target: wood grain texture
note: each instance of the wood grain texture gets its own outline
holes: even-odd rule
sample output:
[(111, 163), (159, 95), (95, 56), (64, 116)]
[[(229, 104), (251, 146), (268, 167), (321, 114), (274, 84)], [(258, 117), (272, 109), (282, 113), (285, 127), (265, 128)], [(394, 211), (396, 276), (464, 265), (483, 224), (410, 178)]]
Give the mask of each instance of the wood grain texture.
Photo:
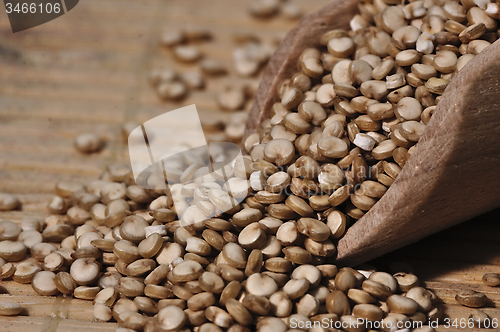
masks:
[[(172, 65), (179, 71), (196, 69), (196, 65), (177, 64), (169, 51), (158, 46), (157, 42), (164, 29), (192, 26), (209, 28), (215, 35), (214, 42), (198, 44), (206, 56), (231, 64), (231, 52), (235, 46), (232, 40), (234, 33), (255, 33), (269, 43), (292, 28), (294, 23), (281, 18), (270, 20), (252, 20), (245, 11), (245, 6), (253, 0), (171, 0), (167, 1), (153, 0), (84, 0), (68, 14), (45, 25), (13, 35), (6, 19), (0, 19), (0, 103), (0, 192), (12, 192), (23, 201), (23, 211), (0, 212), (0, 218), (17, 222), (28, 216), (49, 216), (45, 206), (53, 194), (54, 184), (61, 180), (73, 180), (87, 183), (97, 178), (106, 165), (115, 161), (127, 161), (128, 155), (120, 134), (120, 125), (128, 121), (142, 122), (167, 111), (195, 103), (202, 116), (225, 118), (229, 113), (219, 111), (214, 102), (215, 94), (227, 84), (254, 84), (257, 78), (236, 78), (231, 70), (231, 76), (210, 79), (206, 91), (195, 92), (182, 102), (161, 103), (146, 81), (149, 69)], [(500, 226), (497, 222), (500, 210), (488, 220), (476, 219), (394, 252), (373, 262), (380, 269), (388, 270), (387, 263), (397, 260), (410, 262), (425, 285), (435, 290), (443, 302), (444, 311), (449, 317), (466, 318), (471, 310), (457, 305), (453, 299), (455, 290), (471, 287), (482, 289), (494, 300), (495, 307), (485, 308), (492, 317), (499, 316), (498, 288), (487, 289), (479, 282), (483, 272), (500, 272), (500, 252), (498, 241)], [(0, 285), (9, 293), (0, 295), (0, 300), (14, 301), (24, 305), (29, 316), (0, 317), (0, 330), (16, 332), (34, 331), (114, 331), (116, 324), (92, 322), (92, 302), (69, 298), (37, 296), (30, 285), (21, 285), (11, 281), (2, 281)], [(78, 154), (72, 146), (72, 140), (78, 133), (92, 131), (103, 134), (109, 143), (101, 153), (89, 156)], [(327, 4), (328, 0), (298, 2), (304, 9), (315, 10)], [(445, 329), (441, 326), (438, 331), (460, 331), (456, 329)]]

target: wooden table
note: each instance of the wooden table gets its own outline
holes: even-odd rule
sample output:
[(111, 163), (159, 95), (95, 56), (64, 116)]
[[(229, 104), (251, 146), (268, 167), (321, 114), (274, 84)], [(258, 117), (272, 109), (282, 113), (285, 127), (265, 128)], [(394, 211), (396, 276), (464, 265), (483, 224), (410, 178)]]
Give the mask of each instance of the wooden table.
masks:
[[(5, 13), (0, 16), (0, 191), (16, 194), (23, 202), (22, 211), (0, 213), (0, 218), (18, 221), (28, 216), (47, 216), (46, 205), (51, 196), (56, 181), (73, 180), (85, 183), (96, 179), (105, 167), (112, 162), (128, 160), (127, 149), (120, 132), (121, 124), (131, 121), (142, 122), (170, 110), (195, 103), (202, 117), (223, 118), (228, 114), (218, 110), (214, 101), (215, 94), (228, 84), (255, 84), (256, 79), (240, 79), (233, 74), (209, 80), (206, 90), (193, 93), (183, 102), (160, 102), (145, 78), (152, 68), (174, 66), (179, 72), (193, 67), (174, 62), (169, 52), (158, 45), (162, 31), (190, 26), (208, 28), (214, 35), (214, 41), (199, 44), (205, 56), (229, 63), (234, 45), (233, 36), (237, 33), (254, 33), (267, 42), (281, 38), (295, 23), (282, 17), (264, 21), (250, 18), (244, 8), (252, 1), (208, 0), (85, 0), (67, 14), (47, 24), (13, 35)], [(392, 260), (407, 261), (413, 265), (417, 274), (443, 301), (446, 314), (451, 318), (467, 318), (471, 311), (456, 304), (453, 298), (456, 290), (464, 288), (480, 289), (492, 300), (491, 307), (484, 309), (490, 316), (500, 318), (500, 296), (497, 289), (482, 286), (481, 277), (486, 272), (500, 272), (499, 210), (400, 250), (373, 262), (382, 269)], [(115, 323), (92, 323), (92, 304), (88, 302), (69, 298), (36, 296), (30, 285), (22, 285), (9, 281), (0, 283), (10, 295), (0, 295), (0, 299), (22, 303), (27, 308), (24, 316), (0, 319), (0, 330), (5, 331), (114, 331)], [(72, 146), (74, 136), (87, 131), (99, 132), (107, 139), (107, 147), (96, 155), (81, 155)], [(299, 3), (308, 13), (326, 4), (328, 0), (316, 0)], [(457, 330), (440, 327), (439, 331)]]

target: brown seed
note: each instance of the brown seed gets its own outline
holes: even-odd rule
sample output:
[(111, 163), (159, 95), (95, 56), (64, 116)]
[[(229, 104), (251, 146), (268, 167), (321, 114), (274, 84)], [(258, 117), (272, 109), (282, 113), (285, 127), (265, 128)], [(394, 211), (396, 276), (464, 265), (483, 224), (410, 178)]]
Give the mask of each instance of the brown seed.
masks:
[(412, 299), (401, 295), (392, 295), (387, 298), (387, 304), (391, 312), (405, 314), (410, 315), (415, 313), (418, 308), (418, 303)]
[(323, 241), (327, 239), (330, 235), (330, 230), (328, 226), (322, 222), (318, 220), (311, 218), (300, 218), (296, 223), (298, 231), (303, 234), (316, 241)]
[(100, 135), (93, 133), (84, 133), (77, 136), (74, 141), (75, 148), (84, 153), (90, 153), (99, 152), (103, 147), (104, 143)]
[(348, 315), (352, 312), (351, 311), (349, 301), (346, 295), (342, 291), (338, 290), (333, 290), (327, 297), (325, 302), (326, 308), (329, 313), (333, 313), (339, 316)]
[(234, 299), (228, 299), (228, 300), (225, 305), (228, 312), (233, 318), (235, 321), (243, 325), (248, 325), (252, 323), (253, 319), (252, 315), (250, 313), (245, 307), (243, 304), (238, 301)]
[(27, 248), (22, 242), (16, 241), (5, 240), (0, 242), (0, 258), (1, 258), (7, 261), (18, 261), (22, 260), (25, 256), (27, 252)]
[(170, 305), (159, 310), (157, 317), (159, 323), (162, 328), (168, 331), (178, 330), (182, 328), (185, 323), (187, 318), (185, 312), (181, 309), (179, 307)]
[(16, 303), (10, 302), (0, 302), (0, 316), (15, 316), (19, 314), (23, 311), (23, 307)]
[(491, 287), (495, 287), (499, 285), (500, 285), (500, 274), (496, 273), (487, 273), (483, 275), (482, 280), (484, 284)]
[(411, 273), (400, 272), (393, 275), (394, 277), (397, 281), (398, 285), (398, 289), (403, 292), (408, 292), (411, 288), (416, 287), (419, 285), (419, 280), (417, 276)]
[(467, 290), (465, 291), (461, 291), (456, 293), (455, 299), (458, 303), (462, 305), (467, 307), (478, 308), (482, 307), (487, 303), (488, 299), (485, 294), (471, 290)]

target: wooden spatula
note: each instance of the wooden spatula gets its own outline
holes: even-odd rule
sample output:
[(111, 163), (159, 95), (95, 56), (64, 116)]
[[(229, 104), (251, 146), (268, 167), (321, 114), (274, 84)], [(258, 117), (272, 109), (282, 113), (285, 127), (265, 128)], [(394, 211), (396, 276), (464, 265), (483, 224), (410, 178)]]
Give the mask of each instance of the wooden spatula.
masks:
[[(341, 264), (358, 264), (406, 245), (494, 208), (500, 206), (500, 41), (496, 41), (466, 65), (448, 85), (426, 130), (399, 176), (379, 202), (349, 229), (338, 244), (337, 262)], [(256, 130), (268, 114), (273, 103), (277, 101), (277, 86), (285, 78), (290, 78), (296, 70), (297, 59), (305, 48), (319, 46), (319, 39), (324, 32), (337, 28), (348, 29), (350, 20), (357, 11), (357, 0), (339, 0), (329, 5), (303, 19), (286, 37), (270, 60), (254, 99), (246, 130), (245, 137)]]

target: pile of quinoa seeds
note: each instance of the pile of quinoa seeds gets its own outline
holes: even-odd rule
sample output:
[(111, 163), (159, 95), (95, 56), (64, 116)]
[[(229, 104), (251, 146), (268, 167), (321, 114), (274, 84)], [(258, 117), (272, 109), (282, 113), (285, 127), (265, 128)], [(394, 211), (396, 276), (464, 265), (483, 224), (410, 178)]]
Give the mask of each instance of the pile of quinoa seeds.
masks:
[[(282, 83), (279, 92), (281, 101), (273, 106), (272, 117), (243, 143), (249, 154), (224, 167), (225, 173), (232, 176), (232, 183), (197, 166), (189, 158), (179, 163), (179, 169), (169, 169), (181, 181), (168, 189), (145, 189), (136, 185), (130, 167), (119, 164), (109, 166), (100, 179), (85, 185), (63, 181), (56, 185), (56, 194), (47, 206), (51, 214), (47, 219), (25, 218), (19, 225), (10, 221), (0, 221), (0, 279), (30, 284), (37, 293), (44, 296), (65, 295), (94, 302), (93, 316), (96, 321), (116, 321), (121, 326), (115, 331), (229, 331), (361, 331), (435, 331), (429, 324), (439, 321), (442, 315), (435, 294), (423, 286), (407, 264), (392, 264), (390, 274), (367, 266), (358, 269), (334, 266), (336, 243), (350, 225), (365, 214), (387, 190), (401, 170), (428, 123), (443, 91), (455, 74), (480, 52), (498, 38), (497, 21), (500, 17), (500, 4), (486, 0), (441, 1), (419, 0), (408, 3), (375, 0), (359, 3), (360, 14), (351, 19), (351, 31), (333, 30), (320, 37), (322, 48), (305, 50), (298, 61), (296, 74)], [(469, 290), (456, 293), (456, 302), (471, 308), (469, 320), (477, 327), (491, 318), (480, 309), (489, 302), (484, 294)], [(0, 315), (17, 315), (23, 310), (22, 306), (0, 301)], [(0, 194), (0, 211), (19, 207), (19, 201), (10, 195)], [(482, 279), (488, 287), (500, 286), (500, 274), (489, 273)], [(179, 55), (191, 54), (184, 49)]]

